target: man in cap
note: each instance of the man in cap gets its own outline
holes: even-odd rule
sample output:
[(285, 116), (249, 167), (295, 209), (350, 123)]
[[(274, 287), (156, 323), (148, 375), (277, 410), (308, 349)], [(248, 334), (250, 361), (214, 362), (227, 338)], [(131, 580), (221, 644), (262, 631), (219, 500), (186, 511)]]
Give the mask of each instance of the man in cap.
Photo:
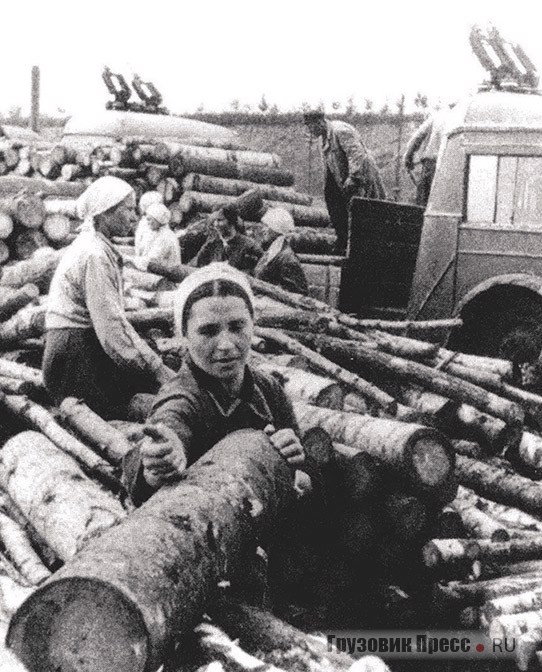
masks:
[(357, 130), (351, 125), (343, 121), (326, 119), (322, 111), (317, 110), (304, 113), (304, 121), (312, 136), (320, 138), (324, 162), (326, 170), (324, 196), (331, 221), (337, 233), (337, 252), (344, 254), (346, 250), (348, 231), (348, 210), (350, 201), (353, 196), (377, 199), (386, 199), (386, 194), (379, 171), (374, 160), (366, 148)]

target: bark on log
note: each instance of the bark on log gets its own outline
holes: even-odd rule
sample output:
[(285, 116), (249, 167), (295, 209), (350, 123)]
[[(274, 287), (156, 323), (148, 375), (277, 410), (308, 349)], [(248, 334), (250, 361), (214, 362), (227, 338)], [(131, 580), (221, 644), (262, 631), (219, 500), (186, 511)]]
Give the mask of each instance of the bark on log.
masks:
[(454, 465), (454, 453), (448, 439), (436, 430), (411, 423), (405, 423), (319, 408), (302, 403), (295, 403), (294, 408), (301, 430), (305, 431), (315, 426), (323, 427), (334, 441), (346, 444), (365, 451), (381, 460), (402, 476), (418, 490), (430, 493), (442, 488), (452, 476)]
[(45, 216), (45, 212), (42, 199), (30, 193), (22, 193), (10, 198), (4, 198), (0, 199), (0, 210), (9, 214), (13, 219), (16, 222), (27, 228), (39, 228), (43, 223)]
[(44, 333), (45, 323), (45, 308), (41, 306), (27, 306), (18, 312), (11, 318), (5, 322), (0, 323), (0, 348), (6, 349), (19, 343), (27, 339), (38, 338)]
[(502, 597), (490, 600), (483, 605), (482, 610), (483, 615), (489, 624), (497, 616), (517, 614), (532, 611), (542, 610), (542, 588)]
[(459, 407), (459, 403), (437, 394), (412, 387), (403, 387), (401, 394), (401, 399), (404, 404), (433, 418), (436, 426), (444, 428), (449, 428), (454, 419), (457, 415), (457, 411)]
[(17, 312), (36, 299), (39, 295), (39, 290), (37, 286), (33, 284), (27, 284), (10, 292), (6, 287), (2, 292), (0, 299), (0, 321), (4, 321), (14, 316)]
[(219, 161), (212, 159), (205, 159), (193, 157), (184, 157), (176, 153), (170, 160), (170, 173), (175, 177), (180, 178), (189, 173), (199, 173), (219, 177), (251, 181), (260, 184), (268, 184), (287, 187), (294, 185), (294, 176), (291, 171), (281, 168), (240, 164), (229, 161)]
[(463, 524), (470, 536), (477, 538), (485, 538), (494, 541), (510, 541), (510, 534), (504, 526), (498, 523), (491, 517), (478, 508), (470, 501), (465, 499), (460, 495), (451, 503), (461, 516)]
[(43, 388), (43, 379), (41, 370), (30, 367), (20, 363), (6, 360), (7, 359), (0, 358), (0, 375), (23, 380), (29, 382), (36, 387)]
[(327, 378), (297, 369), (282, 367), (270, 363), (268, 364), (260, 364), (258, 368), (275, 375), (282, 381), (285, 391), (290, 398), (294, 398), (301, 399), (308, 403), (318, 406), (338, 410), (342, 410), (344, 402), (344, 394), (340, 386)]
[(298, 254), (304, 253), (309, 254), (325, 254), (329, 255), (333, 254), (336, 243), (336, 235), (333, 229), (326, 229), (296, 226), (294, 230), (286, 235), (288, 241), (294, 252)]
[(61, 427), (47, 410), (23, 396), (7, 395), (0, 392), (0, 405), (25, 421), (32, 427), (40, 431), (59, 448), (74, 459), (90, 474), (109, 486), (115, 491), (119, 492), (123, 489), (115, 475), (115, 471), (111, 464), (105, 461), (89, 448)]
[(29, 382), (15, 378), (7, 377), (0, 375), (0, 390), (7, 394), (28, 395), (35, 391), (36, 388)]
[(478, 494), (500, 503), (516, 507), (526, 512), (538, 516), (542, 515), (542, 488), (535, 482), (522, 476), (509, 472), (492, 464), (472, 459), (468, 457), (457, 455), (456, 460), (456, 474), (460, 484), (472, 489)]
[(246, 570), (247, 551), (268, 534), (293, 499), (293, 472), (261, 432), (244, 430), (230, 435), (220, 442), (186, 472), (184, 479), (177, 485), (163, 488), (113, 530), (106, 532), (87, 546), (30, 597), (15, 614), (10, 624), (7, 643), (32, 672), (40, 672), (54, 665), (79, 672), (92, 668), (93, 672), (142, 672), (156, 669), (164, 660), (174, 637), (189, 630), (216, 596), (218, 582), (226, 577), (225, 570), (240, 577)]
[(75, 461), (66, 455), (42, 434), (28, 431), (20, 433), (6, 442), (0, 455), (0, 478), (4, 487), (36, 530), (61, 560), (68, 561), (87, 543), (124, 519), (126, 514), (120, 503), (91, 480), (85, 476)]
[(310, 347), (317, 349), (334, 361), (338, 356), (350, 358), (353, 364), (364, 366), (395, 376), (399, 379), (418, 384), (429, 390), (460, 402), (466, 402), (485, 412), (492, 414), (510, 424), (521, 425), (524, 419), (524, 411), (520, 406), (470, 383), (422, 364), (365, 348), (361, 345), (353, 344), (343, 340), (324, 336), (299, 333), (299, 340)]
[(480, 459), (484, 456), (484, 452), (482, 448), (479, 443), (472, 441), (465, 440), (461, 439), (452, 439), (451, 441), (455, 452), (460, 455), (464, 455), (476, 459)]
[(51, 197), (44, 200), (44, 206), (47, 215), (59, 214), (64, 215), (70, 218), (77, 218), (77, 209), (76, 207), (77, 199), (64, 199)]
[(468, 368), (483, 369), (498, 374), (502, 380), (512, 380), (513, 376), (513, 363), (508, 360), (461, 353), (455, 352), (441, 347), (436, 358), (436, 367), (446, 370), (447, 366), (452, 362)]
[(509, 641), (527, 632), (541, 643), (542, 639), (542, 611), (530, 611), (528, 612), (510, 615), (505, 615), (497, 617), (490, 623), (489, 630), (489, 636), (493, 638), (501, 637), (503, 642), (505, 637)]
[[(493, 518), (509, 528), (521, 530), (528, 532), (537, 532), (542, 533), (542, 521), (514, 507), (503, 505), (480, 496), (473, 493), (476, 497), (477, 506)], [(465, 491), (466, 487), (461, 489)]]
[[(245, 650), (256, 651), (278, 657), (280, 665), (284, 659), (284, 664), (288, 669), (297, 664), (301, 670), (310, 669), (312, 664), (322, 666), (322, 672), (326, 669), (340, 672), (351, 669), (352, 659), (346, 653), (330, 652), (325, 639), (301, 631), (271, 614), (256, 607), (226, 601), (222, 601), (211, 608), (210, 614), (214, 622), (226, 631), (233, 638), (238, 639), (240, 644)], [(321, 672), (318, 667), (316, 672)]]
[(426, 544), (422, 550), (423, 560), (426, 567), (432, 569), (440, 569), (450, 565), (458, 564), (471, 563), (478, 557), (479, 548), (477, 541), (466, 539), (433, 539)]
[(69, 239), (71, 232), (71, 221), (66, 215), (60, 214), (53, 214), (47, 216), (43, 224), (43, 231), (48, 240), (54, 243), (63, 243)]
[(36, 253), (31, 259), (17, 263), (4, 269), (3, 273), (0, 277), (0, 286), (21, 287), (29, 283), (35, 284), (41, 289), (47, 288), (64, 250), (54, 250), (51, 248), (44, 248)]
[(452, 426), (456, 427), (469, 438), (481, 444), (483, 448), (492, 454), (498, 454), (519, 444), (522, 436), (522, 427), (516, 423), (509, 424), (491, 415), (484, 414), (469, 404), (461, 404), (457, 412), (456, 419)]
[(173, 159), (180, 157), (185, 160), (190, 160), (195, 159), (207, 161), (228, 162), (232, 162), (239, 165), (250, 166), (254, 166), (264, 168), (280, 168), (282, 163), (280, 156), (272, 153), (247, 150), (228, 150), (212, 147), (205, 147), (186, 145), (179, 143), (168, 143), (170, 150), (174, 152)]
[(94, 447), (109, 461), (114, 464), (118, 464), (133, 447), (123, 434), (117, 430), (95, 413), (82, 401), (72, 397), (67, 397), (62, 402), (59, 409), (63, 421), (75, 431), (81, 438)]
[(276, 330), (256, 327), (255, 331), (256, 335), (276, 343), (286, 349), (291, 354), (302, 356), (317, 370), (321, 373), (329, 376), (346, 386), (351, 390), (357, 392), (377, 406), (383, 411), (391, 416), (396, 414), (398, 405), (395, 399), (375, 386), (343, 368), (337, 366), (323, 356), (304, 346), (296, 340), (287, 336)]
[(433, 587), (433, 602), (447, 605), (480, 606), (489, 600), (519, 593), (540, 587), (540, 574), (535, 574), (527, 575), (508, 576), (496, 579), (466, 583), (452, 582), (446, 586), (438, 584)]
[(8, 559), (29, 584), (34, 585), (38, 585), (42, 583), (51, 576), (51, 572), (46, 568), (37, 554), (32, 547), (24, 529), (4, 513), (0, 512), (0, 542), (5, 553)]
[(14, 227), (13, 221), (11, 217), (8, 213), (4, 212), (0, 212), (0, 239), (3, 240), (7, 239), (11, 234), (13, 230), (13, 225)]
[(32, 193), (42, 193), (49, 196), (54, 196), (70, 198), (76, 198), (84, 192), (86, 185), (77, 182), (73, 183), (68, 183), (48, 180), (34, 177), (30, 178), (21, 177), (5, 176), (0, 179), (0, 196), (7, 197), (19, 193), (22, 189)]
[(207, 175), (191, 173), (185, 176), (182, 183), (183, 191), (192, 191), (233, 196), (238, 196), (251, 189), (257, 188), (264, 199), (281, 202), (310, 206), (313, 200), (310, 195), (298, 192), (290, 188), (278, 187), (270, 185), (263, 185), (253, 182), (215, 177)]
[(513, 539), (507, 542), (494, 542), (489, 540), (483, 539), (478, 540), (478, 557), (483, 560), (499, 562), (518, 562), (524, 560), (538, 560), (542, 559), (542, 535), (533, 535), (525, 538)]
[(49, 246), (49, 242), (41, 230), (29, 229), (22, 229), (13, 235), (10, 241), (11, 255), (14, 259), (27, 260), (39, 249)]

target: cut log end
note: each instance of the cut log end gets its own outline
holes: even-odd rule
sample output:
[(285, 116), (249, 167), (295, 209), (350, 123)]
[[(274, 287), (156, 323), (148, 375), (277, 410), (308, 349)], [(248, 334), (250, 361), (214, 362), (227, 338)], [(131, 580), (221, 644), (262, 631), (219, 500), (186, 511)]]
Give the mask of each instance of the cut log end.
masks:
[(410, 445), (410, 454), (413, 468), (420, 482), (420, 484), (429, 488), (433, 488), (447, 481), (454, 468), (453, 448), (444, 440), (441, 434), (437, 438), (429, 431), (421, 431), (418, 435), (413, 435)]
[(12, 620), (7, 637), (8, 646), (31, 672), (52, 672), (58, 670), (69, 670), (73, 672), (111, 672), (143, 672), (148, 657), (145, 628), (137, 611), (127, 597), (94, 579), (70, 578), (46, 585), (31, 595)]

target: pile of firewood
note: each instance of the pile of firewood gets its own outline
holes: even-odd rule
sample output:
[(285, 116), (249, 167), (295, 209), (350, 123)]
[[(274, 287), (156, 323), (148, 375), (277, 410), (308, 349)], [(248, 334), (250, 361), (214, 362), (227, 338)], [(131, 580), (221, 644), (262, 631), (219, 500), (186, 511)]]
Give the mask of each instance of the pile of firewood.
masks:
[[(99, 176), (114, 175), (126, 180), (134, 187), (138, 198), (147, 191), (155, 190), (161, 193), (172, 214), (171, 225), (175, 230), (202, 215), (233, 202), (242, 194), (257, 188), (266, 207), (280, 207), (289, 211), (300, 230), (292, 236), (294, 250), (309, 253), (331, 253), (335, 238), (326, 209), (312, 205), (312, 197), (293, 189), (293, 173), (282, 168), (280, 158), (275, 154), (251, 151), (241, 146), (204, 146), (196, 140), (192, 143), (154, 142), (129, 137), (122, 142), (76, 147), (43, 144), (27, 147), (10, 144), (0, 148), (0, 175), (10, 175), (0, 179), (0, 194), (9, 194), (9, 198), (0, 200), (0, 265), (9, 259), (27, 259), (36, 248), (48, 245), (61, 246), (70, 242), (77, 227), (73, 199)], [(24, 206), (14, 200), (13, 193), (19, 187), (46, 194), (46, 200), (40, 205), (37, 196), (18, 195), (19, 200), (24, 199)]]
[[(381, 627), (454, 626), (483, 627), (493, 636), (519, 637), (518, 664), (524, 670), (542, 648), (542, 484), (542, 397), (516, 386), (511, 362), (452, 352), (436, 343), (457, 321), (391, 323), (353, 318), (313, 299), (292, 294), (253, 279), (257, 302), (253, 363), (279, 377), (292, 400), (308, 453), (323, 474), (314, 491), (321, 505), (301, 506), (282, 534), (268, 565), (275, 612), (302, 627), (340, 627), (366, 624)], [(44, 390), (39, 367), (47, 286), (62, 251), (50, 250), (6, 268), (0, 282), (0, 403), (5, 444), (0, 454), (0, 560), (6, 586), (12, 581), (23, 598), (46, 580), (47, 598), (64, 609), (63, 584), (83, 575), (122, 586), (135, 596), (132, 571), (125, 577), (117, 553), (130, 553), (131, 562), (150, 562), (141, 545), (130, 546), (134, 528), (146, 530), (145, 506), (132, 513), (119, 478), (120, 459), (140, 440), (152, 396), (136, 395), (127, 420), (107, 423), (76, 400), (66, 400), (59, 409), (52, 406)], [(280, 519), (284, 473), (264, 444), (250, 445), (250, 457), (265, 466), (256, 470), (240, 456), (235, 465), (227, 457), (244, 441), (217, 448), (216, 456), (191, 471), (189, 517), (195, 515), (198, 487), (204, 493), (197, 519), (167, 516), (167, 492), (148, 514), (160, 544), (174, 532), (167, 525), (189, 526), (215, 560), (202, 566), (199, 586), (225, 582), (218, 568), (227, 560), (229, 569), (249, 566), (232, 554), (246, 538), (247, 526), (238, 526), (246, 497), (257, 497), (258, 521)], [(191, 269), (184, 267), (166, 272), (156, 265), (151, 273), (127, 271), (128, 318), (171, 367), (179, 366), (184, 346), (173, 334), (172, 289)], [(155, 601), (181, 599), (196, 610), (203, 599), (189, 579), (155, 564), (153, 571), (167, 583), (161, 592), (146, 584)], [(20, 635), (32, 628), (32, 609), (19, 612), (10, 642), (17, 651), (28, 650)], [(227, 497), (229, 513), (209, 528), (208, 511), (222, 511), (220, 497)], [(161, 647), (164, 640), (149, 626), (147, 608), (141, 604), (150, 645)], [(222, 467), (212, 478), (224, 485), (213, 490), (208, 481), (213, 463)], [(212, 614), (213, 622), (235, 639), (238, 633)], [(279, 668), (290, 669), (284, 659), (265, 658)], [(115, 567), (115, 576), (102, 574), (104, 565)], [(118, 627), (121, 644), (127, 632), (112, 622), (107, 627)], [(107, 591), (99, 594), (100, 601), (115, 600)], [(246, 482), (250, 496), (233, 484)], [(112, 553), (110, 563), (95, 563)], [(258, 480), (274, 472), (270, 483)], [(212, 638), (205, 626), (199, 633)]]

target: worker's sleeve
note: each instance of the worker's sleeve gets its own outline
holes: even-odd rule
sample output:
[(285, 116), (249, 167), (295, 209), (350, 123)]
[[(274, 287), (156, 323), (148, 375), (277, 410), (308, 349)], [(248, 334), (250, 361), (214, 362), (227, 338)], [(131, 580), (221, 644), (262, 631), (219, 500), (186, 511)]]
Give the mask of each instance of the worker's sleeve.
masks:
[(85, 277), (86, 303), (96, 335), (102, 347), (106, 353), (118, 366), (150, 373), (154, 376), (164, 365), (160, 358), (138, 335), (128, 321), (125, 314), (115, 276), (114, 268), (98, 256), (92, 255), (88, 258)]
[(415, 155), (419, 150), (424, 142), (429, 136), (432, 126), (432, 118), (430, 117), (417, 129), (408, 142), (405, 152), (403, 160), (404, 165), (408, 168), (413, 165)]
[(368, 160), (368, 154), (366, 149), (358, 135), (350, 130), (339, 130), (337, 134), (338, 141), (348, 161), (348, 177), (354, 182), (359, 184), (363, 182)]

